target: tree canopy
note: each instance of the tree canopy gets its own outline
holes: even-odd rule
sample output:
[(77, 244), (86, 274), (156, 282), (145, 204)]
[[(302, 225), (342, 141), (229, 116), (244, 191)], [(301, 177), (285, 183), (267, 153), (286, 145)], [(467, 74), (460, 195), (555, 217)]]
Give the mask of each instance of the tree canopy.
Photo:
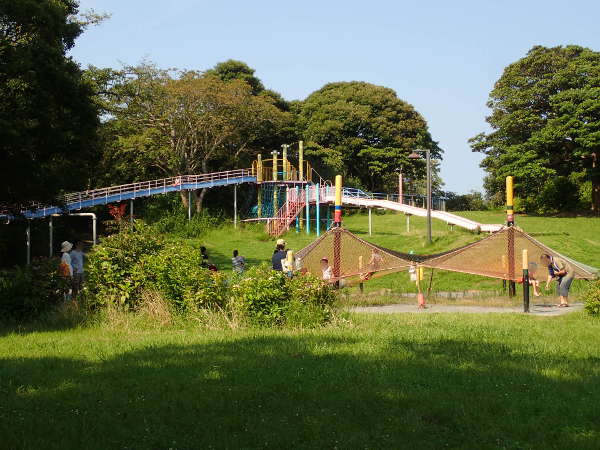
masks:
[(85, 184), (96, 155), (96, 133), (98, 118), (90, 87), (82, 78), (82, 71), (66, 54), (88, 23), (77, 18), (78, 2), (71, 0), (0, 0), (0, 177), (3, 187), (0, 193), (0, 202), (8, 206), (29, 201), (51, 201), (59, 191), (79, 188)]
[[(174, 73), (159, 69), (152, 65), (145, 64), (140, 66), (126, 68), (120, 73), (112, 74), (118, 78), (104, 97), (107, 109), (113, 117), (106, 125), (114, 133), (112, 161), (128, 161), (131, 167), (153, 168), (162, 176), (205, 173), (250, 165), (245, 155), (253, 157), (257, 150), (253, 144), (265, 137), (275, 134), (278, 128), (287, 122), (288, 115), (277, 108), (269, 96), (253, 95), (252, 86), (245, 81), (235, 78), (225, 81), (212, 73), (204, 74), (192, 71)], [(204, 191), (195, 197), (197, 209), (201, 209)], [(107, 74), (101, 71), (96, 74), (100, 78)]]
[(392, 89), (363, 82), (345, 82), (329, 83), (309, 96), (300, 106), (298, 123), (300, 132), (307, 142), (307, 156), (317, 160), (332, 172), (341, 171), (349, 182), (371, 190), (378, 190), (397, 185), (395, 170), (402, 166), (405, 173), (423, 175), (425, 162), (409, 160), (408, 155), (413, 149), (429, 147), (432, 151), (432, 158), (441, 158), (442, 151), (432, 139), (428, 131), (426, 122), (413, 106), (398, 98)]
[(598, 167), (598, 154), (600, 150), (600, 53), (581, 47), (572, 45), (549, 48), (541, 46), (534, 46), (525, 57), (506, 67), (490, 94), (488, 105), (492, 111), (487, 120), (493, 131), (482, 133), (471, 139), (472, 149), (486, 155), (481, 164), (488, 174), (484, 185), (489, 195), (504, 192), (504, 179), (508, 174), (516, 177), (516, 189), (524, 208), (545, 213), (591, 205), (597, 213), (600, 209), (600, 175)]

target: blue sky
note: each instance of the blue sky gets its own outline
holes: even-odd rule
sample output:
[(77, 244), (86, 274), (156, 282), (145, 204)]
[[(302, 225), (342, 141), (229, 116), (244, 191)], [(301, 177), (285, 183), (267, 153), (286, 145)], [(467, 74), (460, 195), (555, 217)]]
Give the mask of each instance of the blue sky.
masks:
[(509, 0), (449, 1), (318, 1), (286, 2), (265, 1), (119, 0), (80, 0), (81, 8), (111, 13), (112, 17), (98, 27), (89, 28), (79, 39), (71, 55), (84, 66), (117, 67), (147, 59), (165, 67), (205, 70), (231, 57), (248, 63), (267, 87), (279, 92), (288, 100), (302, 99), (328, 82), (360, 80), (392, 88), (404, 100), (412, 104), (427, 120), (433, 137), (445, 151), (441, 175), (446, 184), (445, 189), (461, 193), (482, 189), (483, 171), (478, 167), (482, 155), (471, 152), (466, 139), (488, 129), (484, 120), (489, 111), (485, 105), (491, 88), (506, 66), (520, 58), (534, 45), (548, 46), (577, 44), (600, 51), (600, 33), (597, 22), (600, 15), (600, 1)]

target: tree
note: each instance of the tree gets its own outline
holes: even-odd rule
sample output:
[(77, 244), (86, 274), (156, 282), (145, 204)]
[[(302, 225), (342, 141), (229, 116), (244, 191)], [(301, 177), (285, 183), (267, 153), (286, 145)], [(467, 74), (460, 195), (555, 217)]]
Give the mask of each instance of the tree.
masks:
[(92, 14), (86, 20), (78, 16), (78, 3), (73, 0), (0, 0), (0, 177), (2, 184), (0, 203), (14, 206), (31, 201), (51, 202), (61, 190), (79, 189), (87, 183), (96, 157), (96, 131), (98, 124), (97, 112), (90, 87), (82, 78), (82, 71), (66, 54), (87, 25), (103, 18)]
[(363, 82), (332, 82), (312, 94), (302, 103), (299, 115), (299, 128), (307, 143), (307, 155), (317, 159), (322, 165), (329, 169), (327, 176), (341, 171), (349, 182), (373, 190), (378, 190), (397, 185), (395, 169), (402, 166), (404, 172), (414, 176), (424, 176), (425, 161), (414, 161), (407, 158), (409, 153), (416, 148), (428, 146), (432, 151), (432, 158), (441, 158), (442, 151), (432, 139), (428, 131), (426, 122), (413, 106), (399, 99), (392, 89)]
[[(252, 88), (247, 82), (236, 79), (226, 82), (213, 74), (205, 75), (191, 71), (174, 73), (147, 64), (137, 67), (126, 68), (122, 74), (123, 79), (110, 89), (110, 96), (104, 96), (113, 105), (109, 108), (114, 118), (111, 125), (117, 133), (113, 146), (119, 159), (134, 162), (137, 167), (153, 168), (165, 176), (204, 173), (238, 167), (240, 158), (245, 153), (253, 153), (257, 150), (250, 145), (286, 119), (286, 114), (276, 108), (268, 97), (252, 94)], [(201, 190), (195, 197), (196, 210), (201, 210), (206, 190)], [(183, 202), (187, 204), (187, 197), (182, 195)]]
[(484, 183), (488, 195), (504, 191), (504, 179), (508, 174), (516, 177), (516, 190), (526, 208), (543, 212), (578, 207), (578, 193), (588, 195), (587, 202), (596, 213), (600, 212), (600, 173), (599, 169), (600, 133), (600, 53), (585, 48), (572, 46), (550, 48), (535, 46), (528, 52), (527, 56), (508, 66), (494, 86), (487, 104), (493, 112), (486, 119), (494, 131), (480, 134), (470, 140), (473, 150), (486, 154), (481, 164), (488, 174)]

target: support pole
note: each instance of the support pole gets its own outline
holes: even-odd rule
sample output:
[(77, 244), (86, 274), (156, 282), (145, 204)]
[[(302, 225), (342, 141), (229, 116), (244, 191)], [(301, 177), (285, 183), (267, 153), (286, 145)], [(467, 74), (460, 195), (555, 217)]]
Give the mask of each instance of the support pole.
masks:
[(305, 207), (306, 211), (306, 222), (305, 227), (307, 236), (310, 233), (310, 187), (307, 183), (305, 190), (305, 199), (306, 203)]
[(330, 207), (328, 203), (326, 206), (326, 227), (328, 231), (330, 227)]
[(428, 244), (432, 244), (432, 234), (431, 211), (432, 194), (431, 165), (430, 150), (428, 147), (426, 150), (427, 180), (427, 240)]
[(260, 218), (262, 217), (262, 192), (263, 190), (262, 185), (259, 184), (258, 189), (257, 209), (257, 217)]
[(53, 217), (51, 216), (49, 216), (49, 257), (52, 257), (53, 255)]
[(408, 234), (410, 231), (410, 214), (406, 214), (406, 230)]
[(258, 153), (257, 158), (257, 172), (256, 176), (258, 185), (259, 184), (261, 184), (263, 180), (263, 172), (262, 155)]
[(234, 228), (237, 229), (237, 185), (234, 185)]
[(188, 190), (188, 221), (191, 221), (191, 190)]
[(369, 207), (368, 210), (368, 226), (369, 236), (373, 235), (372, 234), (372, 208)]
[(299, 141), (299, 181), (303, 181), (304, 179), (304, 162), (303, 145), (303, 141)]
[(134, 216), (134, 200), (132, 199), (130, 199), (130, 223), (133, 224)]
[(335, 182), (335, 196), (334, 217), (334, 221), (335, 227), (341, 227), (342, 219), (342, 175), (336, 175)]
[[(509, 274), (509, 297), (512, 297), (516, 295), (516, 288), (514, 280), (514, 268), (515, 264), (514, 245), (514, 231), (510, 228), (508, 235), (508, 253), (507, 251)], [(514, 225), (513, 189), (513, 176), (506, 176), (506, 198), (507, 220), (507, 226), (512, 228)]]
[(29, 220), (27, 221), (26, 236), (26, 263), (28, 266), (31, 262), (31, 221)]
[(527, 313), (529, 312), (529, 279), (528, 266), (529, 268), (528, 259), (528, 249), (524, 249), (522, 252), (522, 258), (523, 280), (523, 304), (524, 312)]
[(93, 242), (94, 247), (97, 243), (97, 218), (95, 214), (93, 214), (92, 219), (92, 226)]
[(288, 162), (287, 155), (287, 151), (288, 145), (286, 144), (282, 144), (282, 179), (283, 181), (287, 181), (287, 174), (288, 176), (287, 168)]
[(513, 176), (506, 176), (506, 200), (507, 220), (507, 224), (509, 227), (514, 225), (514, 218), (513, 195)]
[(403, 177), (402, 172), (399, 172), (399, 193), (398, 202), (401, 204), (403, 204)]
[[(296, 216), (296, 233), (299, 233), (300, 231), (300, 219), (301, 211), (299, 215), (298, 213)], [(300, 190), (299, 186), (296, 186), (296, 203), (300, 204)]]
[(318, 182), (315, 186), (315, 198), (316, 204), (315, 208), (316, 216), (316, 234), (318, 238), (320, 235), (320, 191), (320, 185)]

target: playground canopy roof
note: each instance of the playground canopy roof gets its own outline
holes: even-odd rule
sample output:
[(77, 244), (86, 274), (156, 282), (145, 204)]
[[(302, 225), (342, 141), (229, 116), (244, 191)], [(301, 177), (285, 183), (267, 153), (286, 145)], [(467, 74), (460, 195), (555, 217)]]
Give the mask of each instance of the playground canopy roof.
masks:
[(412, 255), (381, 247), (362, 240), (344, 228), (334, 228), (297, 253), (297, 266), (319, 277), (322, 275), (320, 261), (323, 257), (327, 258), (333, 270), (335, 279), (357, 277), (365, 279), (403, 270), (412, 265), (418, 264), (422, 266), (509, 280), (518, 280), (522, 273), (522, 251), (526, 249), (528, 253), (528, 267), (532, 276), (539, 278), (546, 278), (546, 268), (540, 268), (540, 255), (545, 254), (564, 259), (572, 266), (576, 278), (585, 279), (597, 279), (599, 270), (567, 257), (541, 243), (517, 227), (506, 227), (483, 239), (459, 248), (437, 255)]

